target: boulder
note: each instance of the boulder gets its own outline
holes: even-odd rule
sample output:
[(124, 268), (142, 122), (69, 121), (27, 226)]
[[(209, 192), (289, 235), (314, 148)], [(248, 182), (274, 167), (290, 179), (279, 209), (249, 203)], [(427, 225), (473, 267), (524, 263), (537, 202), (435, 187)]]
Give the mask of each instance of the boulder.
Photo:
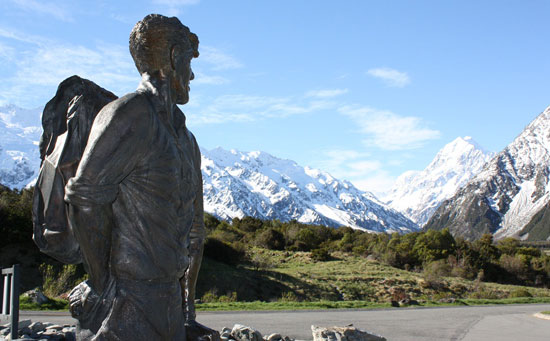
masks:
[(39, 305), (41, 305), (50, 301), (49, 298), (44, 295), (40, 290), (36, 288), (25, 292), (23, 295), (25, 297), (29, 297), (32, 301), (33, 302)]
[(264, 341), (262, 336), (260, 332), (257, 330), (253, 328), (238, 324), (235, 324), (231, 332), (231, 336), (236, 340), (241, 341)]
[(387, 341), (384, 337), (361, 330), (358, 329), (352, 326), (340, 327), (334, 327), (326, 328), (312, 325), (311, 327), (313, 336), (313, 341)]
[(282, 341), (283, 339), (283, 337), (278, 333), (274, 333), (264, 337), (264, 340), (267, 341)]

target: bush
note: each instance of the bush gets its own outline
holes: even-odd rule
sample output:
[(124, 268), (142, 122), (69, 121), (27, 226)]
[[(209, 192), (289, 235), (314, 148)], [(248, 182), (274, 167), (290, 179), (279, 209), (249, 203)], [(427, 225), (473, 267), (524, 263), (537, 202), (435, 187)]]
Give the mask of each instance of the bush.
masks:
[(280, 250), (284, 249), (285, 244), (285, 240), (283, 235), (278, 231), (273, 228), (267, 228), (260, 232), (256, 237), (254, 241), (256, 246), (272, 250)]
[(529, 271), (529, 267), (522, 255), (516, 255), (512, 256), (507, 254), (503, 254), (500, 258), (499, 263), (500, 267), (502, 268), (510, 274), (514, 276), (517, 280), (526, 279)]
[(280, 299), (278, 300), (281, 302), (298, 302), (300, 301), (299, 297), (293, 292), (291, 291), (289, 292), (283, 292)]
[(527, 289), (523, 288), (517, 288), (510, 292), (509, 297), (509, 298), (528, 297), (532, 297), (532, 295)]
[(64, 265), (59, 269), (52, 265), (43, 263), (39, 268), (42, 274), (43, 280), (42, 288), (45, 295), (52, 298), (61, 296), (61, 295), (66, 293), (73, 289), (76, 285), (85, 280), (87, 277), (82, 267), (74, 264)]
[(201, 302), (204, 303), (212, 303), (221, 302), (225, 303), (230, 302), (237, 302), (237, 293), (234, 291), (225, 295), (218, 296), (217, 293), (217, 288), (213, 288), (206, 292), (201, 298)]
[(214, 238), (208, 237), (204, 245), (204, 256), (223, 263), (230, 265), (235, 265), (245, 260), (246, 258), (246, 254), (242, 245), (237, 243), (230, 244), (219, 240)]
[(323, 248), (319, 248), (311, 251), (311, 257), (314, 261), (318, 261), (322, 262), (331, 260), (331, 256), (327, 249)]
[(451, 268), (448, 263), (444, 260), (439, 260), (431, 262), (430, 263), (424, 266), (424, 270), (423, 272), (425, 277), (433, 277), (437, 278), (442, 277), (446, 277), (450, 276), (451, 272)]
[(261, 270), (266, 270), (272, 268), (274, 264), (273, 265), (272, 259), (270, 255), (266, 253), (262, 253), (256, 252), (258, 253), (254, 253), (251, 257), (249, 255), (250, 260), (256, 271)]

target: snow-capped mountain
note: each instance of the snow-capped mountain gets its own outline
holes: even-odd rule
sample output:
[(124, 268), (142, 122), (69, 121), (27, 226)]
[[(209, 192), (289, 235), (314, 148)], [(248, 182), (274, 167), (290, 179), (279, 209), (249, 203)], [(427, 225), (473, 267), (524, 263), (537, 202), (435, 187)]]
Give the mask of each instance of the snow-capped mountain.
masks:
[(278, 219), (282, 221), (296, 220), (303, 223), (323, 224), (331, 226), (345, 225), (357, 229), (375, 232), (409, 232), (418, 230), (418, 226), (398, 212), (379, 201), (371, 193), (360, 191), (347, 181), (341, 181), (322, 171), (300, 166), (293, 161), (280, 159), (263, 152), (248, 152), (228, 151), (218, 148), (210, 151), (202, 150), (202, 166), (205, 210), (223, 219), (237, 217), (252, 216), (264, 219)]
[[(398, 212), (379, 201), (371, 193), (360, 191), (349, 182), (337, 180), (325, 172), (309, 168), (302, 168), (292, 161), (279, 159), (263, 152), (242, 153), (219, 148), (211, 151), (202, 150), (203, 154), (202, 163), (205, 211), (224, 219), (247, 216), (286, 221), (294, 219), (304, 223), (324, 224), (334, 226), (345, 225), (358, 229), (379, 232), (408, 232), (418, 230), (417, 225)], [(0, 184), (13, 188), (22, 188), (36, 180), (40, 163), (38, 144), (42, 130), (40, 121), (41, 109), (27, 110), (12, 105), (0, 108)]]
[(550, 200), (550, 186), (549, 182), (550, 166), (550, 106), (529, 124), (519, 136), (502, 151), (483, 167), (482, 171), (474, 177), (452, 198), (446, 201), (439, 207), (425, 227), (437, 229), (447, 227), (456, 235), (461, 235), (469, 239), (476, 239), (484, 233), (493, 233), (497, 239), (509, 236), (518, 236), (529, 237), (521, 231), (531, 220)]
[(34, 181), (37, 176), (40, 164), (38, 144), (42, 130), (40, 120), (42, 109), (40, 108), (29, 110), (12, 105), (0, 107), (0, 183), (9, 187), (21, 189), (30, 183)]
[(487, 152), (470, 137), (459, 137), (443, 147), (437, 154), (431, 163), (423, 171), (407, 171), (397, 178), (389, 193), (384, 199), (388, 205), (402, 213), (420, 226), (424, 225), (443, 201), (452, 197), (458, 189), (464, 186), (470, 178), (479, 172), (483, 166), (494, 154)]

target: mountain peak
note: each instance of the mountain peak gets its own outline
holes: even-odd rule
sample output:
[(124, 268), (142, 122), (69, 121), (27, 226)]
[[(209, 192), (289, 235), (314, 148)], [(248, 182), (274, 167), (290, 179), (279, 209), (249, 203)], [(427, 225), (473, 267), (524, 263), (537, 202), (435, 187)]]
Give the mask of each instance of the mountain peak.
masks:
[(438, 206), (445, 200), (453, 196), (459, 188), (465, 185), (468, 180), (477, 173), (490, 158), (492, 154), (487, 152), (470, 137), (458, 137), (443, 147), (428, 166), (422, 171), (407, 171), (398, 178), (386, 198), (390, 206), (401, 212), (421, 226), (426, 223)]
[[(497, 238), (515, 236), (530, 237), (521, 231), (537, 213), (550, 202), (550, 185), (549, 181), (550, 165), (550, 106), (538, 116), (502, 151), (492, 158), (489, 163), (458, 192), (436, 211), (425, 227), (437, 229), (449, 227), (454, 234), (470, 239), (479, 238), (483, 233), (490, 232)], [(549, 235), (547, 231), (539, 235)]]

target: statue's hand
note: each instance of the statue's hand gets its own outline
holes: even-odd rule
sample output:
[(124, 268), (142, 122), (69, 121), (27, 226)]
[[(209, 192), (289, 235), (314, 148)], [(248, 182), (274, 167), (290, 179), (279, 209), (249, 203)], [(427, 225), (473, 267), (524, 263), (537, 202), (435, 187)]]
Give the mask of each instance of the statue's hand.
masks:
[(84, 296), (82, 291), (80, 285), (78, 285), (74, 288), (73, 288), (69, 295), (69, 309), (73, 318), (77, 318), (82, 315), (83, 309), (83, 296)]
[(78, 319), (88, 312), (98, 303), (100, 299), (96, 292), (90, 287), (87, 281), (82, 282), (74, 288), (72, 290), (69, 295), (69, 309), (73, 317)]
[(194, 302), (190, 302), (190, 300), (186, 300), (183, 305), (184, 311), (184, 316), (186, 321), (186, 325), (193, 323), (195, 323), (196, 315)]

